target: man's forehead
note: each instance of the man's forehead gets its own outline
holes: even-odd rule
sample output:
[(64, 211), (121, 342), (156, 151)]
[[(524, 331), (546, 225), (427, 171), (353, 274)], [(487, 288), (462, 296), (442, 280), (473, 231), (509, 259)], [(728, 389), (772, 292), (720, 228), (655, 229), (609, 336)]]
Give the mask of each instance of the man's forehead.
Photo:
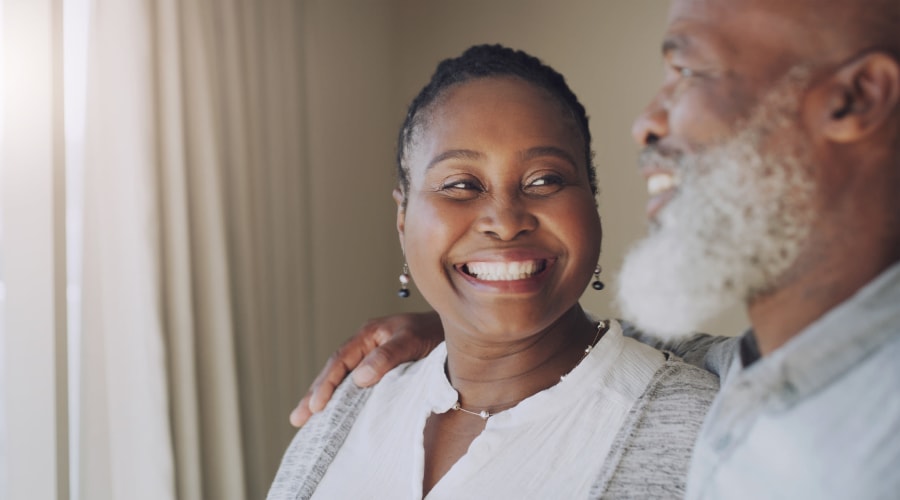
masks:
[[(679, 20), (690, 19), (701, 21), (707, 18), (711, 18), (721, 14), (722, 4), (721, 0), (672, 0), (670, 4), (668, 22), (671, 24)], [(735, 0), (736, 5), (742, 3), (742, 0)]]
[[(719, 33), (723, 26), (729, 24), (729, 11), (723, 7), (723, 0), (672, 0), (670, 8), (667, 28), (662, 47), (664, 54), (672, 51), (685, 52), (692, 52), (696, 50), (698, 45), (722, 45), (725, 41)], [(729, 0), (738, 5), (743, 4), (745, 0)]]
[(804, 27), (802, 11), (771, 0), (672, 0), (667, 28), (662, 47), (664, 53), (675, 50), (680, 52), (711, 51), (727, 59), (742, 56), (759, 56), (780, 58), (788, 55), (808, 41), (809, 29)]
[(661, 52), (664, 57), (690, 57), (699, 56), (707, 58), (711, 57), (728, 60), (735, 53), (734, 41), (729, 39), (727, 30), (722, 31), (718, 25), (708, 23), (700, 19), (680, 17), (669, 24), (661, 42)]
[[(712, 22), (723, 17), (729, 17), (736, 16), (741, 17), (753, 13), (776, 13), (783, 16), (786, 12), (785, 4), (776, 0), (672, 0), (670, 5), (669, 18), (670, 23), (679, 18), (690, 18), (700, 21)], [(788, 3), (797, 1), (792, 0)]]

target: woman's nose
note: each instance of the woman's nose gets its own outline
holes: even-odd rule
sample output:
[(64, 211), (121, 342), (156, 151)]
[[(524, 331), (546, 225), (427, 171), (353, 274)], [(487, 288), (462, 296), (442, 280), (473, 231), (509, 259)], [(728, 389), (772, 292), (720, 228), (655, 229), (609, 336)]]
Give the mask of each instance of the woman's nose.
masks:
[(523, 199), (522, 192), (511, 195), (506, 195), (499, 198), (493, 198), (490, 203), (486, 203), (485, 212), (476, 222), (476, 229), (482, 233), (502, 241), (510, 241), (535, 230), (538, 226), (538, 218), (530, 211), (528, 200)]

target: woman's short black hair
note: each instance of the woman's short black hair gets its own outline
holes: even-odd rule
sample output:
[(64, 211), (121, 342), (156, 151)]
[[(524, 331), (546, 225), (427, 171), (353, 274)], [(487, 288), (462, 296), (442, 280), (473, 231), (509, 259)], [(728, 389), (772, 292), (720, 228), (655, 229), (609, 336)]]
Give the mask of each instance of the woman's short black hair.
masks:
[(481, 78), (510, 76), (518, 78), (550, 92), (572, 115), (583, 138), (585, 163), (592, 192), (596, 194), (596, 176), (591, 147), (591, 135), (588, 124), (588, 118), (584, 107), (569, 87), (562, 75), (536, 58), (520, 50), (516, 50), (497, 44), (491, 45), (485, 44), (471, 47), (458, 57), (445, 59), (439, 63), (428, 84), (422, 89), (409, 106), (406, 117), (399, 134), (396, 157), (399, 183), (405, 202), (409, 189), (408, 167), (405, 163), (405, 157), (417, 127), (421, 126), (429, 106), (449, 88), (461, 83)]

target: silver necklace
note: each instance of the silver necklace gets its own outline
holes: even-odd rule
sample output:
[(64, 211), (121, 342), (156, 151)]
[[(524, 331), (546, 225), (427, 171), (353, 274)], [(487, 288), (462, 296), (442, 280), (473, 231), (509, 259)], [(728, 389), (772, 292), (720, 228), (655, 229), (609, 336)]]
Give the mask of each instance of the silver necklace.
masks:
[[(608, 322), (604, 320), (598, 322), (596, 333), (594, 338), (584, 350), (583, 356), (578, 361), (568, 372), (560, 376), (560, 381), (563, 381), (590, 353), (602, 335), (608, 328)], [(462, 407), (460, 402), (458, 399), (450, 409), (479, 417), (486, 421), (491, 417), (505, 410), (502, 410), (495, 412), (489, 412), (488, 410), (474, 411)]]

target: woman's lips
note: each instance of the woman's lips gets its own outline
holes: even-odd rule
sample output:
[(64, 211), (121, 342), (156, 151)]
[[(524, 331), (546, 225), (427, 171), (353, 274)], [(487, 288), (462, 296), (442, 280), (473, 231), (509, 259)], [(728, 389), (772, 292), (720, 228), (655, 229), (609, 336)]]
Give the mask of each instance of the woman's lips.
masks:
[(538, 259), (524, 259), (491, 261), (475, 260), (454, 266), (461, 277), (477, 289), (492, 293), (532, 293), (542, 289), (545, 279), (548, 275), (547, 271), (556, 263), (556, 258), (540, 258)]

